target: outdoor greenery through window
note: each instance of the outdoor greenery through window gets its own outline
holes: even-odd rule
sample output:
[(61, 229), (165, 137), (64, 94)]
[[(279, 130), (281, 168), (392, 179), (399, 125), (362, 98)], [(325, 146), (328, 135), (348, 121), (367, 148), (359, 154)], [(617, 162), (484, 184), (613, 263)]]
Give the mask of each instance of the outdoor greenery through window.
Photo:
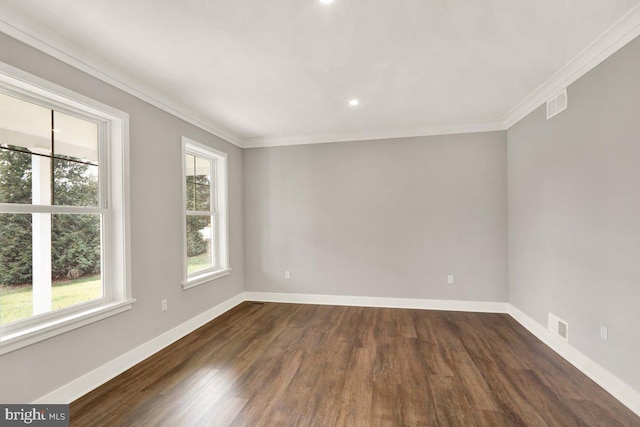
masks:
[(211, 181), (214, 162), (209, 159), (205, 159), (186, 153), (185, 160), (186, 166), (187, 216), (186, 221), (188, 268), (190, 274), (214, 267), (215, 253), (212, 247), (213, 231), (212, 226), (216, 223), (213, 221), (214, 213), (212, 207), (212, 191), (213, 187)]
[(210, 279), (212, 275), (228, 271), (226, 239), (226, 155), (203, 145), (183, 138), (184, 159), (185, 225), (186, 278), (185, 285), (193, 284), (202, 279)]
[(0, 93), (0, 327), (102, 298), (105, 293), (102, 277), (102, 251), (104, 204), (101, 200), (100, 163), (101, 123), (97, 120), (28, 99), (9, 93)]

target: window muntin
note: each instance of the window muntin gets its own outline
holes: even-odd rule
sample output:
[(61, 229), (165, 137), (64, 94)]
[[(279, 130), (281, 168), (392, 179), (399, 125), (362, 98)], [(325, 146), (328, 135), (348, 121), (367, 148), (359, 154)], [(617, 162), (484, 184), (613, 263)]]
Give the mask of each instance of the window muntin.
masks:
[(187, 263), (188, 276), (192, 276), (217, 267), (215, 245), (216, 239), (214, 226), (215, 222), (215, 207), (213, 201), (215, 197), (215, 188), (211, 180), (215, 166), (215, 160), (210, 158), (204, 158), (197, 155), (186, 153), (185, 158), (185, 183), (187, 191), (186, 210)]
[[(59, 256), (56, 247), (67, 245), (74, 254), (72, 258), (87, 267), (86, 258), (100, 258), (100, 263), (89, 262), (92, 280), (80, 281), (77, 287), (37, 286), (43, 281), (33, 280), (29, 294), (23, 294), (21, 299), (32, 311), (22, 310), (17, 314), (0, 305), (0, 355), (73, 329), (78, 328), (130, 309), (135, 301), (131, 296), (129, 255), (130, 251), (128, 191), (128, 114), (0, 62), (0, 95), (12, 105), (0, 103), (0, 144), (4, 144), (2, 152), (11, 153), (14, 157), (11, 161), (23, 161), (30, 172), (3, 176), (18, 184), (12, 192), (0, 196), (0, 222), (11, 216), (22, 218), (31, 228), (0, 230), (0, 240), (8, 238), (10, 232), (22, 239), (31, 239), (33, 246), (40, 246), (39, 252), (51, 252), (50, 261)], [(67, 227), (77, 234), (72, 238), (33, 239), (33, 227)], [(30, 251), (20, 253), (32, 261), (21, 261), (46, 278), (59, 273), (54, 260), (50, 273), (39, 263), (34, 263)], [(93, 180), (93, 191), (74, 192), (74, 181)], [(34, 114), (29, 121), (40, 123), (33, 129), (25, 131), (25, 122), (19, 118), (28, 109)], [(34, 178), (41, 182), (35, 198), (32, 189)], [(75, 169), (75, 179), (67, 179), (71, 169)], [(72, 279), (79, 271), (67, 271)], [(43, 170), (42, 165), (48, 165), (51, 170)], [(51, 307), (40, 308), (40, 302)], [(39, 160), (40, 166), (33, 167)], [(47, 288), (51, 296), (46, 295)]]
[(42, 154), (50, 155), (51, 123), (51, 109), (5, 93), (0, 93), (0, 134), (0, 140), (15, 149), (30, 153), (38, 151)]
[(218, 275), (228, 273), (227, 242), (227, 230), (226, 181), (227, 159), (225, 154), (206, 146), (183, 137), (183, 168), (184, 172), (183, 177), (185, 216), (184, 229), (185, 277), (184, 286), (187, 288), (211, 279)]
[[(0, 202), (10, 206), (0, 205), (0, 212), (11, 212), (15, 205), (21, 205), (21, 215), (7, 214), (0, 216), (0, 312), (0, 327), (88, 302), (101, 300), (105, 294), (102, 284), (102, 217), (105, 213), (99, 199), (99, 128), (101, 123), (63, 113), (49, 106), (39, 105), (19, 97), (0, 93)], [(60, 212), (54, 206), (72, 206), (76, 208)], [(39, 205), (37, 212), (28, 208)], [(42, 130), (49, 126), (48, 136)]]

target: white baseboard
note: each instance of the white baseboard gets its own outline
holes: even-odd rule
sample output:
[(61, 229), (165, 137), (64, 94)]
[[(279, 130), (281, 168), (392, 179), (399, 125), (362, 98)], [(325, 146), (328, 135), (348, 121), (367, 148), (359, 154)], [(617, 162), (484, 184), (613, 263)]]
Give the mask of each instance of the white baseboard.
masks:
[(244, 295), (240, 293), (168, 331), (90, 372), (41, 397), (32, 403), (63, 404), (68, 404), (96, 388), (178, 340), (241, 303), (245, 300)]
[(251, 292), (244, 292), (245, 300), (250, 301), (290, 303), (374, 307), (398, 308), (497, 313), (507, 313), (545, 344), (586, 375), (635, 413), (640, 416), (640, 394), (614, 375), (566, 342), (555, 336), (542, 325), (509, 303), (503, 302), (491, 302), (471, 301), (391, 298), (301, 294)]
[(511, 304), (503, 302), (393, 298), (345, 296), (252, 292), (243, 292), (227, 300), (134, 349), (69, 383), (38, 399), (33, 403), (70, 403), (178, 340), (241, 303), (247, 301), (371, 307), (397, 308), (496, 313), (507, 313), (544, 343), (594, 381), (640, 417), (640, 394), (614, 375), (563, 340), (555, 336), (543, 326)]
[(250, 301), (292, 303), (326, 305), (395, 308), (441, 310), (446, 311), (456, 311), (502, 313), (507, 313), (509, 303), (503, 302), (451, 300), (371, 297), (357, 296), (323, 295), (254, 292), (244, 292), (245, 300)]
[(542, 325), (514, 306), (508, 303), (508, 313), (525, 328), (558, 354), (590, 378), (626, 406), (635, 413), (640, 416), (640, 393), (633, 389), (627, 384), (565, 341), (554, 335)]
[(118, 357), (90, 372), (37, 399), (32, 403), (66, 404), (70, 403), (132, 367), (234, 307), (245, 301), (256, 301), (290, 303), (376, 307), (424, 309), (457, 311), (490, 312), (507, 313), (508, 304), (503, 302), (482, 302), (387, 298), (296, 294), (245, 292), (237, 295), (206, 311), (132, 350)]

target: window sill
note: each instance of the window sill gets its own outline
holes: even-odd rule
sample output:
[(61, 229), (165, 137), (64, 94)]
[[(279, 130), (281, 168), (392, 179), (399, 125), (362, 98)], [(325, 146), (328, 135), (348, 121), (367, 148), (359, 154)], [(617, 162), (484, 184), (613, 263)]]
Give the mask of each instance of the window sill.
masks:
[(194, 287), (199, 286), (213, 280), (230, 275), (231, 268), (219, 270), (212, 272), (208, 272), (201, 275), (195, 276), (191, 278), (186, 282), (182, 283), (183, 291)]
[(135, 299), (130, 299), (123, 301), (111, 302), (98, 307), (64, 316), (35, 326), (30, 327), (7, 334), (0, 337), (0, 355), (8, 353), (21, 348), (66, 332), (70, 331), (131, 309)]

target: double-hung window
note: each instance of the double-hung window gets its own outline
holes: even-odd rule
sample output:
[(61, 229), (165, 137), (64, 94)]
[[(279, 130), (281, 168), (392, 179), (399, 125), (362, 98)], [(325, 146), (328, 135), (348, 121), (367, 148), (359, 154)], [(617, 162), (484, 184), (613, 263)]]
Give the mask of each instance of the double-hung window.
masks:
[(126, 114), (0, 63), (0, 354), (129, 309), (132, 302), (128, 276), (126, 222), (126, 147), (128, 118)]
[(228, 274), (230, 270), (228, 260), (227, 191), (227, 154), (184, 137), (182, 141), (183, 153), (183, 172), (184, 240), (183, 244), (184, 260), (184, 278), (183, 285), (185, 289), (205, 283), (211, 280)]

